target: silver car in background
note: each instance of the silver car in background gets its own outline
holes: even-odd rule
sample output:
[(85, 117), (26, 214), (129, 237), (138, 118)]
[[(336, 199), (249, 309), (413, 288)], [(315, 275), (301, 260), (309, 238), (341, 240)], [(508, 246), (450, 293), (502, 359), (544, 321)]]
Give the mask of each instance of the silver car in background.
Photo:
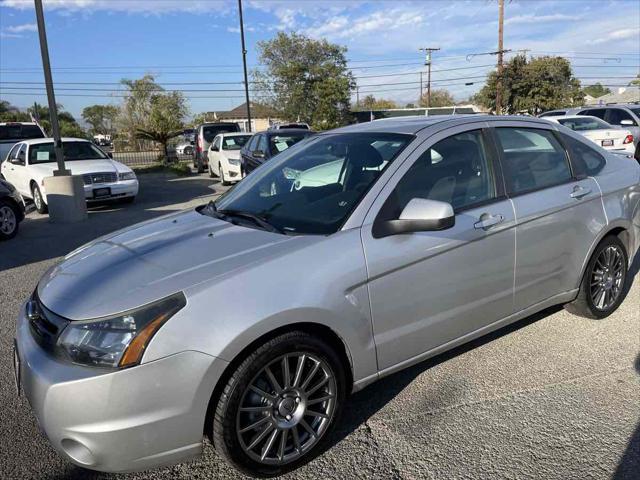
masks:
[[(52, 445), (64, 457), (81, 466), (102, 471), (136, 471), (183, 460), (202, 452), (204, 435), (209, 435), (221, 456), (247, 474), (271, 476), (291, 470), (320, 452), (349, 395), (378, 379), (554, 305), (563, 304), (573, 313), (594, 319), (610, 316), (624, 299), (627, 270), (640, 244), (640, 167), (637, 162), (603, 150), (567, 128), (536, 118), (476, 116), (438, 116), (380, 120), (326, 132), (295, 145), (265, 164), (214, 203), (139, 224), (98, 239), (73, 252), (46, 273), (18, 315), (15, 348), (16, 378)], [(297, 178), (314, 168), (314, 180), (294, 188)]]

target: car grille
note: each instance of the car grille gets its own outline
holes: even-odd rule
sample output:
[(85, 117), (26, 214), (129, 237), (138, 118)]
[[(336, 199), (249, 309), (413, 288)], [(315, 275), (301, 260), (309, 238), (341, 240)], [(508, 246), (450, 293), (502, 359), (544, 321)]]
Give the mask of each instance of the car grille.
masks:
[(117, 182), (117, 174), (113, 172), (103, 172), (99, 173), (84, 174), (83, 176), (84, 184), (87, 185), (98, 184), (113, 183)]
[(69, 322), (69, 321), (57, 315), (50, 311), (43, 305), (38, 297), (37, 292), (35, 292), (27, 305), (27, 315), (32, 335), (38, 344), (47, 351), (52, 351), (55, 347), (58, 337)]

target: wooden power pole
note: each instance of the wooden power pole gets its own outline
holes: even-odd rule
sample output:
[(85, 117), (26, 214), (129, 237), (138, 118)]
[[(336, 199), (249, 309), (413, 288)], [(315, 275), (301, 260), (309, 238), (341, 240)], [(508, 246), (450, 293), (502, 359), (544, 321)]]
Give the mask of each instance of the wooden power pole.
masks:
[[(428, 47), (424, 47), (419, 50), (425, 52), (425, 64), (427, 67), (427, 108), (430, 108), (431, 104), (431, 72), (432, 56), (432, 52), (440, 50), (440, 48)], [(422, 87), (422, 81), (421, 84)]]
[(504, 0), (498, 0), (499, 12), (498, 53), (497, 75), (496, 90), (496, 114), (499, 115), (502, 113), (502, 93), (503, 71), (503, 59), (504, 47), (503, 43), (504, 19)]
[(249, 89), (246, 58), (247, 52), (245, 44), (244, 29), (243, 21), (242, 0), (238, 0), (239, 19), (240, 25), (241, 42), (243, 59), (244, 82), (245, 88), (245, 92), (247, 115), (247, 128), (248, 132), (252, 132), (251, 119), (251, 109), (250, 104)]

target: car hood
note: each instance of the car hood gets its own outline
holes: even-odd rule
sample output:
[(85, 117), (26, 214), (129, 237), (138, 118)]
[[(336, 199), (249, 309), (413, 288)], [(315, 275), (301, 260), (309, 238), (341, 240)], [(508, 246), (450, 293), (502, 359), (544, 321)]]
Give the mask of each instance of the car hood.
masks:
[[(116, 172), (125, 169), (124, 167), (120, 168), (116, 166), (117, 162), (109, 159), (94, 159), (92, 160), (78, 160), (65, 162), (66, 168), (71, 170), (72, 174), (77, 175), (81, 175), (90, 173), (107, 172)], [(57, 170), (57, 163), (52, 162), (33, 165), (29, 167), (36, 169), (45, 175), (52, 175), (54, 170)]]
[(291, 243), (300, 240), (304, 243), (304, 237), (291, 237), (236, 225), (190, 210), (145, 222), (98, 239), (69, 254), (62, 263), (50, 269), (43, 277), (38, 286), (38, 294), (44, 305), (57, 314), (72, 320), (91, 319), (122, 312), (146, 304), (204, 282), (210, 282), (223, 275), (231, 275), (258, 263), (289, 251)]

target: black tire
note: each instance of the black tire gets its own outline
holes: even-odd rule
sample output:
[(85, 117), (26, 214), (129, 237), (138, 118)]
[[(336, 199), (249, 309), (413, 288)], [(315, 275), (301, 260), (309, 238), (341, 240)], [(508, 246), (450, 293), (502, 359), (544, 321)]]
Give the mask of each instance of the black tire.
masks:
[(225, 186), (229, 186), (230, 184), (231, 183), (227, 181), (224, 175), (224, 172), (222, 168), (221, 164), (218, 165), (219, 171), (221, 173), (219, 173), (221, 184), (221, 185)]
[[(217, 452), (227, 461), (241, 471), (250, 475), (269, 476), (276, 476), (292, 470), (309, 461), (322, 451), (330, 432), (338, 421), (346, 394), (346, 384), (343, 366), (336, 352), (328, 344), (318, 337), (302, 331), (295, 331), (282, 334), (268, 341), (247, 356), (235, 369), (226, 384), (216, 404), (212, 431), (212, 439)], [(322, 431), (305, 452), (304, 444), (314, 438), (307, 434), (305, 439), (304, 429), (299, 435), (299, 424), (294, 425), (295, 435), (290, 429), (285, 436), (280, 430), (280, 440), (284, 437), (289, 453), (295, 457), (277, 464), (268, 464), (254, 459), (243, 449), (238, 428), (240, 416), (239, 410), (246, 396), (249, 388), (263, 372), (266, 366), (282, 362), (282, 357), (289, 354), (293, 360), (295, 355), (309, 355), (321, 360), (333, 375), (335, 390), (330, 411), (333, 412)], [(277, 401), (277, 394), (273, 389), (274, 398), (264, 413), (269, 419), (263, 430), (278, 431), (273, 420), (283, 406), (276, 407), (272, 404)], [(303, 407), (302, 420), (306, 419), (308, 409)], [(306, 376), (311, 369), (307, 362), (307, 367), (303, 367)], [(254, 431), (257, 437), (262, 433), (258, 430), (250, 430), (250, 436)], [(297, 446), (302, 445), (301, 450), (296, 450), (293, 436), (297, 441)], [(311, 393), (306, 401), (312, 397)], [(248, 421), (253, 422), (256, 417)]]
[(45, 214), (48, 213), (48, 207), (44, 201), (38, 185), (34, 183), (31, 188), (32, 196), (37, 212), (41, 214)]
[[(17, 235), (19, 228), (20, 213), (15, 205), (9, 200), (0, 199), (0, 241), (8, 240), (15, 237)], [(4, 211), (13, 216), (5, 219)]]
[[(578, 295), (574, 301), (564, 306), (567, 311), (576, 315), (592, 319), (600, 319), (608, 317), (619, 307), (626, 295), (626, 287), (628, 263), (628, 257), (625, 246), (616, 235), (607, 235), (596, 248), (589, 261), (582, 279)], [(612, 273), (602, 267), (607, 262), (603, 262), (601, 255), (614, 251), (620, 255), (620, 266), (611, 269)], [(604, 298), (598, 294), (600, 288), (607, 289), (608, 284), (612, 285), (609, 289), (613, 288), (617, 285), (615, 292), (615, 301), (612, 297), (610, 304), (603, 303), (599, 306), (595, 304)], [(603, 274), (598, 273), (603, 270)]]

